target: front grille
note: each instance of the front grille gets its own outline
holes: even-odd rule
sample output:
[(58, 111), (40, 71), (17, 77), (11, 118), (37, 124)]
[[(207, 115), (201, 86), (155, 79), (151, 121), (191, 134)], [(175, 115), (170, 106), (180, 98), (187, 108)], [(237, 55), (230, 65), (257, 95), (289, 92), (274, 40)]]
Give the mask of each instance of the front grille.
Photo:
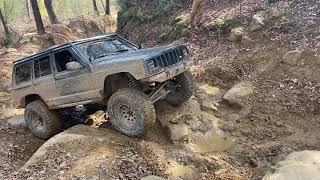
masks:
[(152, 60), (154, 63), (155, 67), (160, 67), (165, 68), (163, 67), (168, 67), (175, 64), (184, 59), (183, 50), (181, 48), (173, 50), (169, 51), (168, 51), (164, 53), (163, 54), (156, 57), (152, 58)]

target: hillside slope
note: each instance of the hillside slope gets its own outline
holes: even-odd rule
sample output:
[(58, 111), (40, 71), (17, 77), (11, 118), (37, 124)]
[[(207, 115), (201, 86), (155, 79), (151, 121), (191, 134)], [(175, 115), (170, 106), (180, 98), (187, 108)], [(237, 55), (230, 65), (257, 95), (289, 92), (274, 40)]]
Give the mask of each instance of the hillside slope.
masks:
[[(320, 75), (318, 70), (320, 66), (320, 26), (320, 8), (319, 1), (309, 0), (276, 1), (276, 3), (268, 3), (268, 1), (254, 1), (246, 0), (239, 3), (221, 2), (207, 4), (202, 27), (198, 31), (187, 28), (187, 21), (190, 10), (191, 2), (172, 7), (163, 15), (154, 11), (155, 3), (140, 3), (141, 7), (128, 9), (123, 8), (119, 16), (126, 26), (120, 26), (119, 32), (136, 42), (142, 42), (149, 46), (170, 43), (186, 43), (193, 56), (195, 63), (193, 70), (198, 82), (205, 83), (218, 87), (222, 93), (236, 85), (240, 82), (250, 84), (254, 90), (247, 97), (235, 97), (236, 104), (225, 99), (211, 100), (218, 108), (213, 114), (221, 118), (221, 127), (237, 140), (236, 147), (228, 152), (231, 157), (243, 163), (243, 165), (251, 169), (251, 177), (261, 177), (267, 168), (284, 158), (290, 152), (308, 149), (313, 150), (319, 150), (320, 124), (319, 118), (320, 106)], [(229, 40), (231, 30), (238, 27), (242, 28), (241, 38), (236, 43)], [(252, 27), (257, 16), (262, 17), (263, 25), (258, 30), (252, 31)], [(134, 16), (138, 10), (141, 16)]]

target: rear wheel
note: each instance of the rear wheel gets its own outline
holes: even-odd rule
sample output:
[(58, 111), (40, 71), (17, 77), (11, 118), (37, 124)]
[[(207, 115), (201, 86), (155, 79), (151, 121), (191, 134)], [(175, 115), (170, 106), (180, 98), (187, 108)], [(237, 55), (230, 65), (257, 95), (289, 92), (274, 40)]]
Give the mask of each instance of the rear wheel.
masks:
[(60, 132), (62, 126), (57, 113), (49, 109), (48, 107), (43, 101), (39, 100), (35, 100), (27, 105), (24, 112), (25, 120), (29, 129), (30, 129), (34, 136), (41, 139), (48, 139), (56, 134)]
[(111, 122), (115, 129), (126, 135), (135, 137), (143, 135), (154, 125), (156, 117), (154, 106), (147, 96), (143, 93), (135, 89), (121, 89), (112, 95), (108, 103), (108, 112)]
[(190, 99), (190, 98), (192, 95), (192, 88), (193, 84), (192, 79), (192, 74), (188, 71), (187, 71), (183, 73), (170, 80), (170, 83), (175, 86), (174, 87), (171, 92), (167, 95), (166, 100), (169, 104), (173, 105), (178, 106)]

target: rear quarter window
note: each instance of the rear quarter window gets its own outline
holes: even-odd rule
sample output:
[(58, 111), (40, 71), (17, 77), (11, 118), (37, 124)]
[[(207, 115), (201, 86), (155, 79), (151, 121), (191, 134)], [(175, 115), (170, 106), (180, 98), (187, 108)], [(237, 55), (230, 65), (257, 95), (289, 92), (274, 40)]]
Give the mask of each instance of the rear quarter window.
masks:
[(49, 57), (45, 57), (34, 61), (34, 68), (35, 74), (35, 78), (37, 78), (45, 76), (52, 74), (50, 62)]
[(18, 86), (19, 84), (31, 81), (31, 76), (32, 72), (31, 74), (32, 63), (31, 62), (28, 62), (24, 63), (16, 65), (15, 70), (15, 81)]

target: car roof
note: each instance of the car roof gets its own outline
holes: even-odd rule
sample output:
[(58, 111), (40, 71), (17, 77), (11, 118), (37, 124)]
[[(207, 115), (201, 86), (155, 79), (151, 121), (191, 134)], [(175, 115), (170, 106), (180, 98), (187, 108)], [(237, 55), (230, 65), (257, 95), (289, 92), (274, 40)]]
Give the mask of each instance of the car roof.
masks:
[(61, 49), (71, 47), (71, 46), (83, 43), (92, 41), (97, 40), (108, 37), (118, 35), (115, 33), (112, 33), (108, 34), (99, 36), (91, 37), (89, 38), (76, 40), (67, 42), (67, 43), (62, 44), (53, 46), (35, 54), (17, 60), (13, 62), (13, 65), (16, 65), (21, 63), (24, 62), (28, 61), (46, 54)]

